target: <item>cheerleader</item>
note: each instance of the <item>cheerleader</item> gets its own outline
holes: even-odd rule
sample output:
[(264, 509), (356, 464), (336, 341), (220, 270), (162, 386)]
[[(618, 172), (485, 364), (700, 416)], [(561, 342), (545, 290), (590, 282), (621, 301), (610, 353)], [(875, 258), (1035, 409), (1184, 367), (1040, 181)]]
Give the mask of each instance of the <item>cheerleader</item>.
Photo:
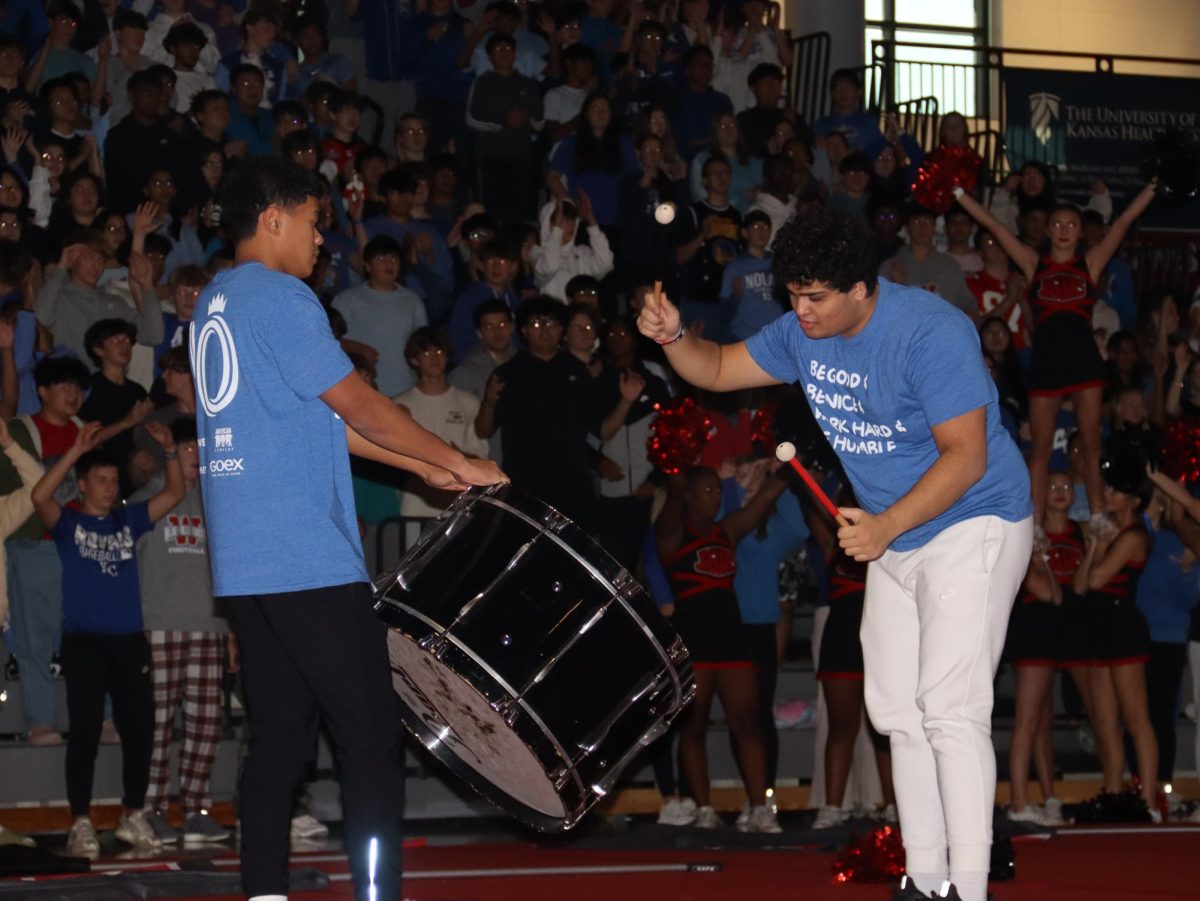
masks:
[(748, 504), (716, 521), (722, 505), (722, 485), (717, 473), (708, 467), (698, 467), (672, 479), (668, 499), (654, 526), (657, 548), (674, 595), (673, 624), (688, 648), (695, 671), (696, 695), (682, 717), (680, 748), (681, 769), (697, 805), (695, 827), (714, 829), (722, 823), (711, 805), (706, 738), (713, 695), (718, 694), (735, 743), (737, 761), (750, 804), (750, 814), (737, 824), (741, 831), (780, 833), (774, 811), (765, 804), (767, 784), (765, 748), (759, 722), (758, 683), (750, 637), (742, 622), (733, 583), (736, 570), (735, 545), (759, 525), (787, 484), (779, 474), (768, 479)]
[[(1078, 208), (1066, 204), (1055, 207), (1048, 220), (1049, 248), (1040, 252), (1026, 245), (978, 202), (958, 189), (959, 203), (978, 223), (993, 234), (1030, 285), (1025, 314), (1033, 329), (1029, 392), (1031, 443), (1030, 472), (1036, 524), (1040, 526), (1045, 510), (1049, 461), (1052, 453), (1056, 418), (1064, 398), (1071, 397), (1077, 417), (1086, 469), (1088, 501), (1093, 511), (1101, 510), (1104, 488), (1099, 469), (1101, 406), (1106, 373), (1093, 337), (1091, 319), (1097, 296), (1096, 283), (1133, 223), (1154, 199), (1156, 181), (1146, 186), (1117, 218), (1100, 244), (1081, 253), (1082, 219)], [(1101, 518), (1092, 528), (1103, 530), (1110, 525)]]
[[(1077, 602), (1072, 588), (1074, 575), (1083, 557), (1085, 546), (1082, 528), (1067, 517), (1073, 501), (1072, 481), (1066, 472), (1056, 472), (1050, 475), (1045, 520), (1048, 550), (1034, 550), (1023, 588), (1010, 617), (1005, 656), (1015, 669), (1015, 721), (1009, 756), (1011, 791), (1010, 820), (1050, 826), (1062, 825), (1062, 804), (1054, 795), (1051, 729), (1053, 713), (1053, 676), (1061, 656), (1065, 630), (1078, 631)], [(1028, 778), (1031, 756), (1045, 802), (1044, 807), (1028, 803)], [(1073, 668), (1082, 676), (1082, 667)]]
[(1102, 509), (1113, 519), (1117, 529), (1110, 537), (1088, 530), (1083, 558), (1073, 580), (1074, 590), (1084, 598), (1090, 648), (1088, 670), (1089, 696), (1085, 701), (1094, 731), (1103, 772), (1103, 792), (1109, 796), (1122, 793), (1124, 786), (1125, 755), (1120, 725), (1122, 721), (1132, 737), (1141, 779), (1140, 796), (1152, 812), (1157, 801), (1158, 745), (1149, 715), (1145, 668), (1150, 655), (1150, 634), (1147, 622), (1135, 603), (1137, 585), (1150, 550), (1150, 537), (1143, 524), (1141, 512), (1150, 497), (1151, 486), (1145, 475), (1145, 462), (1134, 454), (1118, 457), (1106, 456), (1102, 468), (1105, 484)]

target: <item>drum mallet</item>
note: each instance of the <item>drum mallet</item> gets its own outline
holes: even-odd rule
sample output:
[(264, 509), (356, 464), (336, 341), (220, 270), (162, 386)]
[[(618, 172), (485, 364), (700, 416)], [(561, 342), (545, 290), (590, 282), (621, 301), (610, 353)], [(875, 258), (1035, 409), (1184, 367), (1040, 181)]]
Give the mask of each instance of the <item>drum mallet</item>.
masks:
[(654, 216), (657, 223), (664, 228), (659, 229), (656, 235), (660, 243), (658, 255), (658, 277), (654, 280), (653, 295), (656, 302), (662, 298), (665, 264), (665, 259), (667, 252), (667, 233), (666, 229), (674, 221), (676, 214), (676, 207), (674, 203), (667, 201), (659, 204), (655, 209)]
[(812, 495), (841, 526), (848, 526), (852, 524), (840, 513), (838, 508), (820, 487), (796, 457), (796, 446), (791, 442), (785, 441), (778, 444), (776, 450), (776, 456), (779, 461), (790, 464), (799, 475)]

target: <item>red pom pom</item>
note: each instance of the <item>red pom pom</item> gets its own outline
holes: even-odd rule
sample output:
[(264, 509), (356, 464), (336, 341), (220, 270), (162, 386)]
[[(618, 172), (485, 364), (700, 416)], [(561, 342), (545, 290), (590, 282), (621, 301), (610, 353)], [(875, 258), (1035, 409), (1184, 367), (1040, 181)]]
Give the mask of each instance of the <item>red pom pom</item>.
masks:
[(772, 401), (762, 405), (755, 410), (751, 420), (751, 440), (760, 444), (766, 453), (772, 456), (779, 440), (774, 430), (774, 423), (778, 412), (779, 406), (777, 402)]
[(1185, 416), (1172, 421), (1165, 427), (1161, 470), (1172, 478), (1190, 484), (1196, 484), (1200, 479), (1200, 417), (1192, 416)]
[(704, 448), (715, 432), (713, 420), (690, 396), (654, 406), (658, 413), (651, 425), (647, 443), (648, 458), (655, 466), (668, 475), (674, 475), (695, 464)]
[(922, 164), (915, 178), (912, 188), (914, 200), (922, 207), (939, 214), (946, 212), (955, 203), (954, 188), (960, 187), (968, 194), (974, 190), (982, 161), (978, 154), (968, 146), (953, 146), (943, 144)]
[(835, 859), (833, 866), (835, 884), (856, 883), (888, 883), (898, 881), (905, 872), (905, 854), (899, 830), (891, 826), (884, 826), (864, 835), (855, 835), (849, 844)]

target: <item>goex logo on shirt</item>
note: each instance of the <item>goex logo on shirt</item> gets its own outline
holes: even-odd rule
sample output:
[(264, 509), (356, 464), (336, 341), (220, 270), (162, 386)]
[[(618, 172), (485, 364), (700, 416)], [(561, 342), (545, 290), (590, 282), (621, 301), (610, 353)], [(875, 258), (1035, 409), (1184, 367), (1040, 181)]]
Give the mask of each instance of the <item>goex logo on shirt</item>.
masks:
[(228, 458), (224, 459), (210, 460), (208, 464), (208, 471), (210, 475), (224, 475), (239, 474), (244, 471), (244, 458)]
[(213, 417), (231, 403), (237, 393), (239, 381), (239, 370), (235, 344), (229, 325), (222, 315), (227, 303), (227, 298), (218, 292), (211, 300), (208, 307), (209, 318), (200, 329), (192, 329), (191, 350), (196, 393), (199, 402), (207, 417)]

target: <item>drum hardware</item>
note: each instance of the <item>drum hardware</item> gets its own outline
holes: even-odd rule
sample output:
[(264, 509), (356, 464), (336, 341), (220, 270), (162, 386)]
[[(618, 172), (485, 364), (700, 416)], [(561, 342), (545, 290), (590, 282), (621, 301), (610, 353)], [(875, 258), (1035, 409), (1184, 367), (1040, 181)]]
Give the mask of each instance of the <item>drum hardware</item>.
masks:
[(398, 568), (390, 573), (372, 580), (371, 585), (373, 593), (377, 596), (385, 592), (393, 581), (403, 589), (408, 590), (408, 582), (415, 580), (428, 562), (442, 546), (450, 542), (458, 530), (464, 527), (474, 517), (470, 509), (460, 508), (457, 499), (433, 522), (445, 524), (443, 531), (429, 527), (423, 530), (414, 543), (406, 552), (405, 559), (411, 558), (410, 566)]
[(637, 686), (633, 690), (625, 699), (625, 708), (612, 714), (597, 726), (593, 733), (576, 742), (576, 746), (587, 755), (595, 752), (606, 738), (616, 722), (627, 708), (651, 691), (660, 686), (660, 681), (654, 676), (649, 681)]
[[(490, 595), (517, 567), (521, 560), (529, 551), (540, 536), (535, 536), (519, 548), (510, 560), (508, 564), (489, 584), (466, 603), (460, 610), (453, 621), (438, 634), (430, 636), (419, 642), (423, 649), (436, 653), (445, 640), (445, 635), (456, 626), (461, 624), (469, 615), (472, 610), (486, 597)], [(409, 590), (405, 583), (399, 583), (403, 589)]]
[[(592, 564), (588, 561), (580, 559), (578, 563), (598, 582), (607, 587), (611, 587), (612, 583)], [(509, 512), (536, 527), (537, 523), (519, 510), (499, 500), (492, 500), (494, 505)], [(571, 549), (555, 532), (546, 532), (547, 536), (559, 544), (570, 553)], [(624, 599), (617, 596), (631, 617), (637, 618), (637, 614)], [(672, 661), (661, 647), (656, 645), (656, 649), (663, 658), (664, 663), (670, 665)], [(628, 583), (635, 583), (631, 576), (622, 567), (618, 576), (623, 574)], [(654, 639), (653, 633), (642, 623), (642, 629), (648, 638)], [(562, 528), (562, 522), (571, 522), (556, 511), (553, 511), (561, 521), (558, 525)], [(682, 684), (676, 679), (676, 688), (682, 695), (683, 691)], [(682, 643), (676, 636), (676, 640), (682, 648)], [(694, 694), (694, 686), (691, 693)]]
[(390, 628), (387, 642), (405, 725), (434, 756), (479, 793), (541, 831), (569, 830), (619, 781), (621, 770), (662, 733), (695, 692), (687, 649), (638, 582), (561, 513), (507, 485), (464, 492), (421, 537), (390, 576), (376, 581), (377, 612)]

